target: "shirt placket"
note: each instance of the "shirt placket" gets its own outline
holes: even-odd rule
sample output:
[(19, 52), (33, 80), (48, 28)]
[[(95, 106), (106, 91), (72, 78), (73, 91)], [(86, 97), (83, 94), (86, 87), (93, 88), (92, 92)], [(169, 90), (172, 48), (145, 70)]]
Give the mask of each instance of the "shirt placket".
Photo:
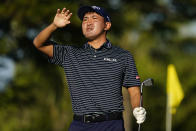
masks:
[(94, 49), (94, 53), (93, 57), (96, 58), (97, 56), (97, 51), (98, 50)]
[(91, 55), (93, 58), (97, 58), (97, 54), (99, 52), (95, 49), (91, 47), (90, 48)]

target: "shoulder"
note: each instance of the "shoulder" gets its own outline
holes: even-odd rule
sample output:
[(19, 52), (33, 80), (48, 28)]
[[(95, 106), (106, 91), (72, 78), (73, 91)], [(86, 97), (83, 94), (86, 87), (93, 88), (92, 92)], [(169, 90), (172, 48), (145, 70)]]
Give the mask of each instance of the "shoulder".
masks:
[(122, 56), (127, 58), (128, 57), (132, 57), (132, 53), (129, 51), (118, 46), (114, 45), (113, 44), (112, 48), (116, 53), (122, 55)]

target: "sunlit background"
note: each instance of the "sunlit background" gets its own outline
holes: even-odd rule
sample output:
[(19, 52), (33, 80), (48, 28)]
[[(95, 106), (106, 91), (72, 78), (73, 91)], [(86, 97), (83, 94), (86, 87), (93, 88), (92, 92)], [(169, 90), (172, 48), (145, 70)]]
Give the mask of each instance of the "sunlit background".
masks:
[[(131, 52), (135, 59), (136, 65), (142, 81), (150, 77), (154, 79), (154, 87), (144, 88), (144, 106), (147, 111), (147, 117), (146, 121), (142, 126), (142, 131), (166, 131), (166, 82), (167, 68), (168, 64), (174, 64), (184, 93), (184, 97), (176, 112), (172, 117), (172, 131), (192, 131), (196, 130), (195, 120), (196, 122), (196, 53), (196, 0), (98, 0), (11, 0), (1, 0), (0, 3), (0, 131), (38, 130), (43, 131), (66, 131), (72, 120), (72, 111), (69, 92), (64, 74), (63, 69), (54, 65), (48, 63), (47, 58), (34, 47), (32, 43), (35, 36), (43, 29), (53, 21), (57, 8), (67, 7), (73, 14), (71, 20), (71, 24), (64, 28), (57, 30), (50, 39), (62, 44), (73, 45), (82, 45), (86, 41), (81, 32), (81, 22), (77, 16), (77, 9), (82, 5), (96, 5), (104, 7), (109, 13), (112, 19), (112, 27), (108, 34), (108, 38), (113, 44), (121, 47)], [(137, 130), (137, 125), (134, 118), (130, 114), (130, 125), (129, 130)], [(126, 110), (131, 110), (130, 106), (126, 106)], [(125, 97), (125, 103), (129, 98)]]

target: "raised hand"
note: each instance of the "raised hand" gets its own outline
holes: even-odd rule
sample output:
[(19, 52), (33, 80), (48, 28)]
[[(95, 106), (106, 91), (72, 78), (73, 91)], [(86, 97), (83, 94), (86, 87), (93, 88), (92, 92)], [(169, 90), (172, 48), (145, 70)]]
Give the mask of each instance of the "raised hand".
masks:
[(53, 23), (56, 27), (60, 28), (64, 27), (68, 24), (70, 24), (70, 19), (72, 15), (71, 11), (70, 13), (68, 9), (67, 11), (66, 8), (63, 8), (62, 11), (59, 9), (57, 9), (57, 12), (53, 21)]

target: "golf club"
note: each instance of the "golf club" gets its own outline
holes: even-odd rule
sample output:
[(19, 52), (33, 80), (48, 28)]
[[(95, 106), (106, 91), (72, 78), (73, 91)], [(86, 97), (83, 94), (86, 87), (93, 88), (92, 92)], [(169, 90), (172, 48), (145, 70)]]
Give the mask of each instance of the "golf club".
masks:
[[(151, 78), (149, 78), (147, 79), (141, 83), (140, 90), (141, 95), (140, 102), (140, 107), (144, 106), (143, 105), (143, 87), (145, 86), (146, 87), (153, 86), (153, 79)], [(142, 124), (139, 124), (138, 129), (138, 131), (140, 131), (141, 125)]]

